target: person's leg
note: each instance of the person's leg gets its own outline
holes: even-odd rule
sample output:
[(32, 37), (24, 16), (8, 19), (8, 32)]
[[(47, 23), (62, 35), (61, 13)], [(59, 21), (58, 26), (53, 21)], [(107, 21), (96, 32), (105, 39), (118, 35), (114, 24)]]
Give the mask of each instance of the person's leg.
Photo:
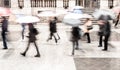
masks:
[(104, 36), (100, 35), (99, 38), (100, 36), (99, 40), (99, 44), (98, 47), (102, 47), (102, 37)]
[(48, 41), (52, 39), (53, 34), (54, 33), (50, 32), (50, 37), (46, 40)]
[(89, 33), (86, 33), (88, 42), (89, 44), (91, 42), (90, 35)]
[(23, 27), (22, 34), (22, 39), (24, 39), (24, 31), (25, 29)]
[(79, 45), (78, 40), (74, 43), (76, 43), (76, 48), (74, 49), (78, 50), (79, 49)]
[(34, 56), (36, 57), (40, 57), (40, 55), (38, 47), (36, 43), (37, 42), (34, 42), (35, 48), (36, 46), (37, 55)]
[(59, 34), (57, 32), (58, 39), (59, 41), (60, 37)]
[(104, 45), (104, 49), (102, 50), (107, 50), (108, 48), (108, 43), (109, 35), (107, 35), (105, 36)]
[(72, 44), (73, 42), (72, 54), (73, 55), (74, 55), (75, 47), (75, 42), (73, 40)]
[(57, 43), (57, 39), (53, 33), (53, 36), (55, 40), (56, 44)]
[(25, 56), (27, 51), (28, 51), (30, 44), (30, 43), (29, 41), (26, 49), (22, 54), (21, 52), (21, 55)]
[(119, 21), (119, 20), (118, 18), (114, 26), (115, 27), (116, 27)]
[(8, 49), (6, 41), (6, 38), (5, 31), (2, 31), (2, 35), (3, 43), (4, 48), (2, 49)]

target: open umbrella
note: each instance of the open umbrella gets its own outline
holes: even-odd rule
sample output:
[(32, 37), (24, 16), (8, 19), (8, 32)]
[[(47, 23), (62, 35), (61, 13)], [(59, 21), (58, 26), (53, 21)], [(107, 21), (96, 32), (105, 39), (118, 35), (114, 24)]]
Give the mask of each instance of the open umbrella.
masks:
[(82, 18), (93, 18), (92, 15), (87, 14), (83, 14)]
[(112, 19), (106, 19), (108, 20), (115, 19), (115, 15), (114, 12), (110, 11), (112, 10), (102, 9), (98, 9), (100, 10), (96, 10), (93, 14), (94, 18), (98, 19), (99, 21), (99, 18), (102, 16), (100, 15), (107, 16), (108, 16)]
[(70, 14), (66, 14), (63, 19), (63, 23), (68, 25), (75, 26), (79, 26), (81, 23), (80, 19), (82, 18), (82, 14), (68, 13)]
[(40, 12), (37, 16), (42, 17), (52, 17), (57, 16), (59, 15), (55, 13), (57, 12), (49, 11), (42, 11), (44, 12)]
[(21, 23), (35, 23), (40, 21), (40, 19), (38, 17), (34, 16), (22, 16), (24, 17), (19, 17), (16, 21), (16, 22)]
[(12, 13), (11, 12), (9, 8), (0, 7), (0, 16), (8, 16)]

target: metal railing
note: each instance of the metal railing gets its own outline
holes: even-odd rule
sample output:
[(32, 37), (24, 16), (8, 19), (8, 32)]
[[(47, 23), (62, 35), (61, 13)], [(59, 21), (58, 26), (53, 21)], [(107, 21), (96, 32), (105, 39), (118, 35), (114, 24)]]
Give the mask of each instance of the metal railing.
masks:
[(31, 7), (56, 7), (57, 2), (55, 1), (57, 0), (31, 0)]

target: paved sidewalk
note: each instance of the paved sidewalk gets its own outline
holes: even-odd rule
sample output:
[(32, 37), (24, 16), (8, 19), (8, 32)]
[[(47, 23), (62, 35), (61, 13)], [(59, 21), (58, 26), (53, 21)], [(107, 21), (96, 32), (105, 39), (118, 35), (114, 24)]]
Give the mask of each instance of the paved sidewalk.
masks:
[[(90, 44), (89, 44), (84, 41), (80, 41), (80, 50), (76, 51), (75, 52), (75, 56), (71, 56), (72, 44), (69, 40), (69, 34), (67, 34), (68, 30), (69, 32), (71, 27), (63, 25), (64, 24), (58, 24), (58, 32), (61, 38), (58, 43), (57, 45), (54, 41), (54, 40), (47, 42), (46, 41), (48, 37), (49, 33), (47, 24), (40, 24), (42, 25), (38, 25), (34, 26), (37, 27), (40, 33), (38, 36), (38, 40), (37, 43), (39, 47), (39, 50), (41, 54), (41, 57), (39, 58), (34, 57), (35, 53), (36, 54), (34, 45), (31, 44), (30, 48), (25, 58), (19, 54), (24, 51), (26, 47), (27, 43), (27, 38), (24, 39), (26, 40), (21, 40), (21, 35), (20, 30), (21, 32), (21, 26), (19, 25), (10, 25), (9, 30), (10, 28), (10, 34), (9, 39), (10, 41), (8, 43), (9, 49), (7, 50), (2, 50), (2, 41), (0, 41), (0, 66), (1, 70), (76, 70), (76, 67), (74, 62), (74, 58), (109, 58), (120, 58), (120, 50), (119, 45), (120, 47), (119, 41), (110, 41), (110, 45), (109, 51), (105, 52), (100, 50), (103, 49), (98, 47), (97, 46), (98, 41), (94, 41)], [(97, 31), (98, 27), (98, 26), (95, 25), (93, 31)], [(116, 31), (118, 34), (119, 29), (112, 29), (112, 31)], [(27, 29), (26, 31), (26, 36), (27, 34)]]

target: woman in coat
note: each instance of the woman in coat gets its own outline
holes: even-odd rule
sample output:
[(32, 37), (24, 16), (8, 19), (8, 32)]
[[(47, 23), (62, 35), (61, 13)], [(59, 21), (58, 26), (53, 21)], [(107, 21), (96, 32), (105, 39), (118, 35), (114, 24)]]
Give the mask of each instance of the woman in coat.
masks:
[(36, 57), (40, 57), (40, 55), (38, 47), (36, 43), (36, 39), (37, 41), (36, 36), (38, 33), (37, 29), (33, 27), (34, 26), (30, 24), (29, 27), (29, 36), (27, 36), (29, 39), (28, 44), (26, 50), (22, 53), (20, 54), (24, 56), (25, 56), (27, 51), (28, 51), (29, 47), (31, 43), (34, 43), (37, 53), (35, 56)]

